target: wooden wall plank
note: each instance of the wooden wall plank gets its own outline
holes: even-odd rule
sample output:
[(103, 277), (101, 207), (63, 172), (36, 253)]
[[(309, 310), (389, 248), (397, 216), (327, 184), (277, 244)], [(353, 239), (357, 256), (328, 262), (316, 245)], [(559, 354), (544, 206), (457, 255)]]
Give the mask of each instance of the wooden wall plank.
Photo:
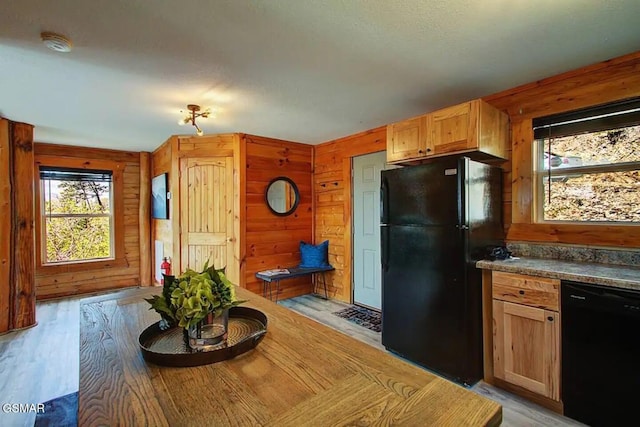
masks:
[(202, 150), (209, 150), (214, 156), (221, 157), (228, 156), (220, 151), (227, 149), (233, 150), (233, 147), (235, 139), (235, 134), (214, 134), (199, 136), (194, 135), (180, 136), (176, 136), (179, 143), (178, 151), (185, 153), (189, 151), (200, 151), (200, 153), (189, 153), (188, 157), (202, 157)]
[(512, 120), (522, 120), (559, 113), (623, 99), (640, 96), (640, 51), (627, 55), (591, 65), (494, 94), (483, 98), (487, 102), (508, 113)]
[[(252, 135), (243, 135), (243, 146), (245, 150), (244, 173), (244, 183), (241, 187), (245, 193), (243, 215), (244, 255), (242, 259), (244, 286), (253, 292), (262, 293), (262, 282), (255, 278), (255, 272), (266, 269), (291, 267), (300, 264), (299, 244), (301, 240), (311, 242), (313, 238), (313, 207), (312, 178), (313, 146)], [(301, 196), (299, 204), (293, 214), (285, 217), (276, 216), (267, 208), (264, 195), (269, 181), (278, 176), (290, 177), (297, 185)], [(288, 298), (309, 293), (313, 290), (310, 277), (282, 281), (280, 298)]]
[[(86, 293), (107, 289), (116, 289), (126, 286), (138, 286), (141, 280), (141, 251), (140, 226), (141, 214), (140, 209), (141, 187), (140, 153), (60, 145), (36, 143), (34, 163), (64, 162), (66, 164), (76, 162), (93, 165), (108, 164), (115, 168), (113, 184), (117, 193), (121, 192), (122, 196), (114, 201), (115, 260), (74, 265), (70, 264), (68, 269), (63, 266), (42, 267), (37, 269), (35, 279), (37, 298), (42, 299)], [(30, 183), (34, 183), (34, 172)], [(40, 194), (37, 190), (32, 194)], [(36, 197), (37, 205), (40, 197)]]
[(327, 284), (330, 297), (347, 302), (352, 302), (352, 242), (351, 205), (352, 201), (351, 174), (352, 157), (381, 151), (386, 149), (386, 127), (383, 126), (363, 132), (318, 145), (314, 147), (314, 201), (315, 205), (314, 226), (315, 242), (329, 241), (329, 261), (337, 269), (327, 274)]
[(637, 225), (619, 225), (611, 226), (534, 223), (535, 188), (532, 177), (533, 137), (531, 126), (533, 118), (554, 114), (640, 96), (640, 51), (631, 54), (605, 61), (498, 93), (483, 99), (501, 110), (507, 111), (511, 119), (512, 161), (504, 165), (505, 175), (504, 206), (510, 214), (504, 221), (510, 225), (507, 236), (507, 241), (525, 241), (620, 247), (640, 247), (640, 239), (636, 231)]
[(11, 235), (12, 221), (12, 200), (11, 183), (12, 179), (11, 166), (11, 156), (9, 126), (10, 124), (8, 120), (0, 118), (0, 235), (3, 236), (0, 240), (0, 281), (2, 284), (0, 287), (0, 333), (7, 332), (10, 328), (11, 265), (12, 243)]

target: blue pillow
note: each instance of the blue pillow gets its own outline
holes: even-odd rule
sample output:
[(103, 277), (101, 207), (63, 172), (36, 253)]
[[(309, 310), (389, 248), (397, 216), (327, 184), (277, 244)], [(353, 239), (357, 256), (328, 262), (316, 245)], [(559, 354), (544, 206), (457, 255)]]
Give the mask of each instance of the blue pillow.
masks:
[(317, 245), (308, 244), (302, 241), (300, 243), (301, 262), (299, 266), (301, 268), (308, 268), (329, 267), (328, 260), (328, 249), (329, 241), (327, 240)]

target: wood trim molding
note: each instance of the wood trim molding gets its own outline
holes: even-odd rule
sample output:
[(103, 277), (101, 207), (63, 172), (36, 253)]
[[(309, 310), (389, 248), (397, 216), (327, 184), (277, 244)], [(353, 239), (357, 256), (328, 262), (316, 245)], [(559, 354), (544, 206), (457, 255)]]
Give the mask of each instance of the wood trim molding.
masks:
[(522, 241), (552, 243), (561, 243), (594, 246), (604, 246), (637, 248), (640, 241), (640, 225), (630, 225), (582, 224), (524, 223), (512, 223), (507, 236), (508, 241)]
[(246, 151), (247, 147), (246, 135), (242, 134), (237, 134), (234, 146), (234, 209), (235, 213), (234, 218), (234, 233), (237, 237), (234, 249), (234, 254), (238, 268), (238, 286), (242, 287), (246, 287), (246, 240), (247, 228), (246, 219), (247, 211), (246, 196), (247, 192), (246, 185), (246, 169), (247, 155)]
[[(128, 266), (124, 244), (124, 181), (123, 176), (124, 164), (118, 161), (45, 155), (36, 155), (33, 173), (33, 191), (36, 215), (35, 226), (35, 238), (36, 242), (35, 259), (35, 270), (37, 275), (45, 275)], [(113, 174), (113, 194), (114, 254), (113, 258), (106, 260), (90, 260), (86, 261), (55, 264), (47, 264), (43, 262), (43, 253), (41, 191), (39, 172), (40, 166), (50, 166), (89, 169), (111, 170)]]
[(353, 303), (353, 244), (352, 197), (352, 157), (345, 157), (342, 159), (343, 169), (343, 192), (344, 196), (343, 205), (343, 212), (344, 232), (343, 236), (344, 242), (344, 248), (343, 285), (343, 289), (349, 289), (348, 295), (349, 303)]
[(512, 178), (512, 222), (532, 222), (532, 217), (533, 186), (532, 184), (532, 154), (533, 132), (531, 119), (526, 119), (512, 124), (512, 170), (511, 174)]
[(171, 198), (169, 201), (170, 205), (170, 217), (172, 233), (173, 248), (171, 256), (172, 271), (177, 272), (181, 272), (181, 245), (180, 214), (180, 168), (178, 155), (179, 151), (180, 142), (178, 137), (174, 137), (171, 141), (171, 168), (169, 174), (169, 183)]
[(139, 228), (140, 275), (140, 286), (150, 286), (153, 284), (152, 273), (151, 224), (151, 157), (149, 152), (140, 152), (140, 181), (139, 204), (138, 218)]
[(484, 269), (482, 271), (482, 303), (483, 325), (483, 378), (486, 383), (493, 384), (494, 376), (494, 370), (493, 355), (494, 351), (493, 338), (493, 309), (492, 286), (492, 271)]

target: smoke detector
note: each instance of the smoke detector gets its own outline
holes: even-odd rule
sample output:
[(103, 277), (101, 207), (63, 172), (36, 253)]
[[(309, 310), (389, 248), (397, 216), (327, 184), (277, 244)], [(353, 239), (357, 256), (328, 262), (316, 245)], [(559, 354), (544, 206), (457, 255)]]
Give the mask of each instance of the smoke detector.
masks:
[(69, 39), (62, 35), (56, 33), (50, 32), (41, 32), (41, 38), (45, 46), (54, 51), (59, 52), (70, 52), (72, 48), (72, 43)]

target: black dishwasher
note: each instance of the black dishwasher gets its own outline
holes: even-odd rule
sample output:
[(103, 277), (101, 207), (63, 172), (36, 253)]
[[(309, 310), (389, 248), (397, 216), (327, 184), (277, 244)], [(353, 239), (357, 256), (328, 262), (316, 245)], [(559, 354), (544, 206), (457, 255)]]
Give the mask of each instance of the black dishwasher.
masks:
[(640, 292), (588, 284), (563, 281), (561, 294), (562, 304), (562, 395), (564, 415), (593, 426), (640, 425)]

